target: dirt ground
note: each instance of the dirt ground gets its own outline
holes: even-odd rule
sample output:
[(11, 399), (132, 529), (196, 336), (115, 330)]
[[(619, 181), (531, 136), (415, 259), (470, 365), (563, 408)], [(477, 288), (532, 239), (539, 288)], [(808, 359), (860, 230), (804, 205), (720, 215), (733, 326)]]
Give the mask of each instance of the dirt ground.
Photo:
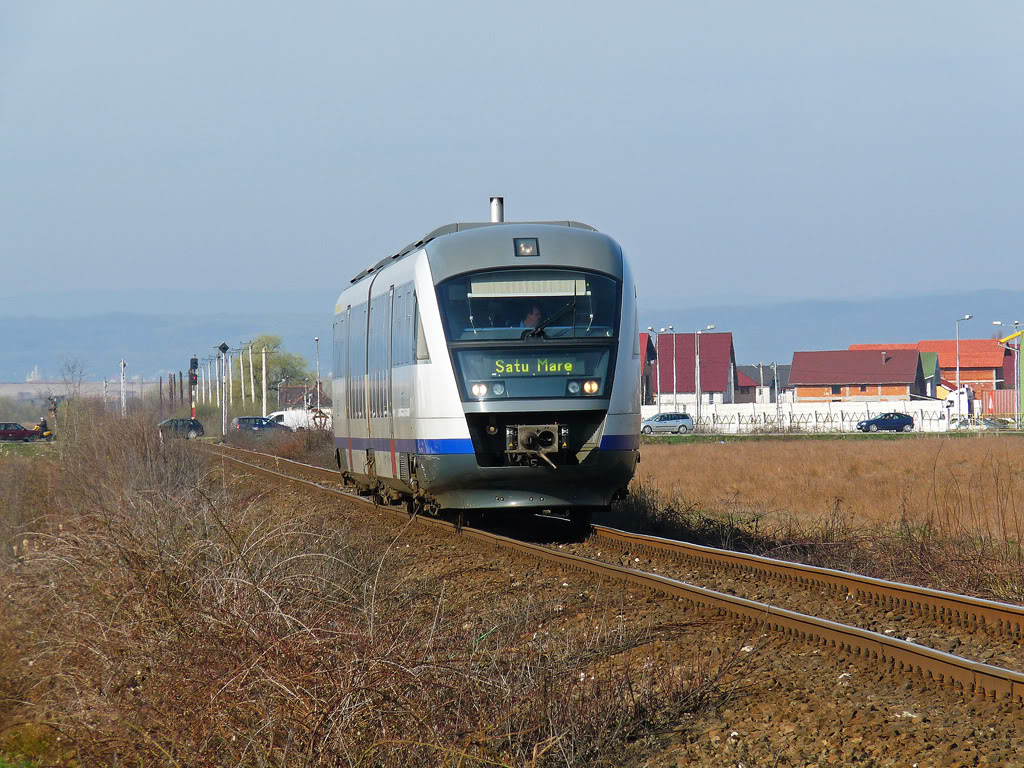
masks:
[[(656, 594), (642, 594), (491, 549), (453, 535), (437, 535), (409, 527), (395, 541), (393, 567), (442, 580), (456, 597), (448, 609), (465, 625), (487, 631), (488, 617), (507, 600), (526, 602), (556, 600), (551, 613), (536, 623), (530, 640), (563, 645), (572, 636), (610, 620), (641, 630), (629, 655), (654, 668), (679, 668), (700, 673), (735, 657), (728, 679), (733, 693), (721, 704), (693, 717), (683, 717), (662, 732), (607, 757), (610, 765), (679, 766), (894, 765), (1024, 765), (1024, 737), (1020, 708), (986, 701), (966, 700), (956, 693), (890, 673), (876, 664), (762, 634), (757, 627), (739, 625)], [(363, 507), (338, 503), (339, 514), (356, 516), (369, 525), (395, 530), (392, 520), (373, 520)], [(276, 491), (274, 499), (293, 498), (301, 491)], [(615, 664), (613, 656), (595, 663)]]

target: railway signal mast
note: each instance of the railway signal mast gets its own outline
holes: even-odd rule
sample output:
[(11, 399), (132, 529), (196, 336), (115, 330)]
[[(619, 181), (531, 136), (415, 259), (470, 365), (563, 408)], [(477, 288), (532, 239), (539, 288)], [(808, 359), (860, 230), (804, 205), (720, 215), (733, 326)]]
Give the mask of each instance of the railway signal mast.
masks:
[(197, 357), (194, 353), (190, 360), (189, 373), (191, 412), (191, 418), (195, 419), (196, 413), (196, 389), (198, 381), (198, 374), (199, 362)]

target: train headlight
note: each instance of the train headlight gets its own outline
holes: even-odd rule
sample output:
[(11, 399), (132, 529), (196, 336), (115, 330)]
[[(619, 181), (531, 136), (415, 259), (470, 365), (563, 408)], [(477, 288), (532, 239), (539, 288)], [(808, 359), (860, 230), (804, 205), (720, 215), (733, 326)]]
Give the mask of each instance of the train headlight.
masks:
[(580, 390), (580, 383), (576, 381), (570, 381), (567, 386), (568, 392), (573, 395), (579, 394)]
[(539, 244), (537, 238), (514, 238), (515, 255), (519, 257), (533, 257), (539, 255)]
[(493, 395), (497, 396), (501, 396), (505, 394), (505, 385), (501, 382), (495, 382), (492, 386), (492, 391)]
[(487, 395), (488, 388), (486, 384), (481, 383), (473, 384), (471, 390), (473, 395), (477, 397), (483, 397)]
[(590, 395), (594, 394), (598, 391), (599, 387), (599, 382), (595, 380), (589, 380), (584, 383), (583, 388), (585, 394)]

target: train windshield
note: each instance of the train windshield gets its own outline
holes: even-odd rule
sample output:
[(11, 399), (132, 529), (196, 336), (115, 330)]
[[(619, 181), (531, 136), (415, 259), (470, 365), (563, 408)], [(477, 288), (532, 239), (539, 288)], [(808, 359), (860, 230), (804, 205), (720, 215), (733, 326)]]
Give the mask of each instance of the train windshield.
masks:
[(459, 276), (438, 286), (438, 297), (449, 341), (526, 340), (542, 337), (548, 339), (607, 339), (616, 336), (618, 305), (618, 283), (613, 278), (576, 271), (538, 269), (495, 271)]

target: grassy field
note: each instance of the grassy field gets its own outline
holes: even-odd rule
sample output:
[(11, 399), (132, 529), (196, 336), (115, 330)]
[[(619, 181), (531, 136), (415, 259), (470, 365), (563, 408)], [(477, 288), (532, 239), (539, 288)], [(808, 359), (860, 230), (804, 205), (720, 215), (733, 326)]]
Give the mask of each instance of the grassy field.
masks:
[(1024, 598), (1022, 542), (1024, 535), (1024, 441), (1002, 435), (952, 439), (942, 437), (822, 439), (685, 439), (676, 443), (647, 441), (641, 448), (642, 460), (631, 490), (633, 503), (656, 510), (661, 525), (701, 534), (708, 543), (732, 545), (898, 578), (1015, 600)]

